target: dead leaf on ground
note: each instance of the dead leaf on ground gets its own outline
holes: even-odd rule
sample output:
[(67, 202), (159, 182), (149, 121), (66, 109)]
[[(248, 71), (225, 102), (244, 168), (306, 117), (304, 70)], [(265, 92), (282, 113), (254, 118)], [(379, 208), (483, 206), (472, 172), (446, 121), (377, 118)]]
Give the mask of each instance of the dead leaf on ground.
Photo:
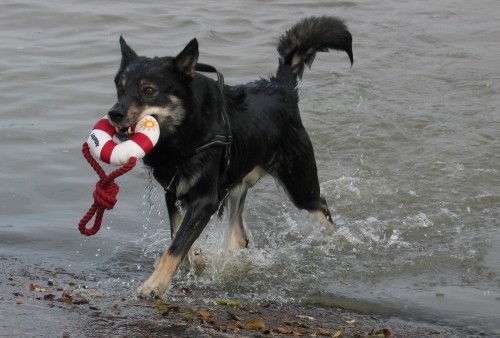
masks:
[(315, 332), (316, 335), (319, 336), (331, 336), (332, 334), (329, 330), (322, 328), (317, 328)]
[(273, 331), (279, 334), (291, 334), (292, 332), (292, 330), (289, 330), (283, 327), (279, 326), (278, 328)]
[(64, 303), (69, 304), (76, 305), (89, 304), (89, 301), (80, 294), (72, 295), (66, 292), (63, 292), (62, 297), (58, 300)]
[(29, 283), (29, 287), (28, 287), (31, 292), (43, 292), (48, 291), (44, 288), (43, 288), (36, 284), (31, 283), (30, 285)]
[(212, 314), (208, 311), (202, 308), (200, 308), (199, 307), (198, 312), (201, 317), (203, 317), (207, 318), (212, 317)]
[(91, 297), (98, 298), (102, 298), (104, 297), (104, 293), (103, 292), (93, 291), (89, 291), (88, 293)]
[(229, 306), (235, 308), (240, 308), (241, 306), (241, 302), (238, 300), (233, 300), (217, 299), (216, 302), (218, 305), (222, 305)]
[(55, 295), (51, 294), (48, 294), (44, 295), (43, 299), (49, 301), (54, 301), (55, 299)]
[(245, 328), (249, 330), (262, 330), (266, 328), (265, 323), (260, 319), (253, 319), (251, 320), (250, 320), (245, 323)]

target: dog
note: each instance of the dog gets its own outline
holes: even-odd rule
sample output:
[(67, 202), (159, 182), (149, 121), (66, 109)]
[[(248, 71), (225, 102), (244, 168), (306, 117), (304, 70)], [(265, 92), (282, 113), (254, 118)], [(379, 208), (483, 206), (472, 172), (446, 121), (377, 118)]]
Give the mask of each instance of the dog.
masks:
[(144, 157), (144, 164), (151, 168), (154, 177), (164, 189), (173, 240), (151, 275), (137, 290), (141, 297), (162, 297), (181, 262), (214, 214), (221, 214), (225, 207), (229, 213), (229, 234), (228, 249), (233, 250), (248, 247), (248, 239), (242, 217), (247, 190), (267, 174), (271, 175), (280, 183), (295, 206), (308, 211), (325, 223), (325, 231), (332, 233), (334, 226), (325, 198), (320, 195), (316, 161), (310, 139), (302, 123), (298, 106), (299, 99), (297, 86), (306, 66), (310, 69), (317, 52), (326, 52), (330, 49), (346, 52), (353, 65), (352, 37), (343, 21), (333, 17), (307, 17), (296, 24), (279, 38), (277, 49), (279, 56), (278, 68), (274, 76), (245, 84), (233, 86), (224, 85), (220, 72), (217, 81), (200, 73), (208, 71), (216, 72), (215, 67), (198, 63), (199, 53), (197, 40), (193, 38), (176, 57), (141, 57), (120, 37), (122, 58), (115, 80), (118, 100), (108, 113), (108, 118), (122, 140), (130, 137), (129, 128), (146, 115), (154, 116), (160, 124), (160, 139), (151, 152)]

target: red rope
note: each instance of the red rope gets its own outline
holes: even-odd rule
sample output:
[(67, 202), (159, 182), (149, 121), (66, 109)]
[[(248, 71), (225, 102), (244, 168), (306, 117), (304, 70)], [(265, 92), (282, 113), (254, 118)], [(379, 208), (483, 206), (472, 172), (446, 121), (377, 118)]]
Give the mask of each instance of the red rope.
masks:
[[(114, 179), (130, 171), (135, 165), (137, 161), (137, 157), (131, 157), (123, 166), (107, 175), (90, 153), (88, 144), (84, 142), (82, 150), (83, 155), (90, 165), (96, 172), (100, 178), (96, 185), (93, 195), (94, 201), (86, 214), (82, 218), (79, 223), (78, 227), (81, 234), (88, 236), (96, 234), (100, 229), (105, 208), (109, 210), (113, 208), (117, 200), (116, 196), (117, 196), (119, 189), (118, 185), (114, 181)], [(85, 227), (93, 217), (95, 213), (96, 217), (93, 227), (89, 229)]]

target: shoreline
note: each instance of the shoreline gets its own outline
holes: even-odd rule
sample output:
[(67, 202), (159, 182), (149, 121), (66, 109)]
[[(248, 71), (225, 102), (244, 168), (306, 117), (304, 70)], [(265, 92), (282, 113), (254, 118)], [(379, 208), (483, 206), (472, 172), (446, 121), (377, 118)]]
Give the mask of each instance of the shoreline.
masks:
[(385, 318), (378, 314), (361, 314), (338, 308), (327, 308), (296, 303), (285, 304), (240, 302), (239, 300), (205, 299), (201, 290), (190, 290), (181, 286), (172, 285), (173, 301), (138, 299), (132, 296), (134, 291), (130, 285), (113, 285), (113, 289), (107, 289), (100, 282), (112, 277), (101, 272), (90, 279), (83, 274), (70, 272), (63, 268), (42, 263), (30, 264), (14, 257), (0, 256), (0, 310), (2, 317), (0, 328), (0, 337), (189, 337), (337, 337), (484, 337), (484, 333), (434, 324), (417, 322), (391, 317)]

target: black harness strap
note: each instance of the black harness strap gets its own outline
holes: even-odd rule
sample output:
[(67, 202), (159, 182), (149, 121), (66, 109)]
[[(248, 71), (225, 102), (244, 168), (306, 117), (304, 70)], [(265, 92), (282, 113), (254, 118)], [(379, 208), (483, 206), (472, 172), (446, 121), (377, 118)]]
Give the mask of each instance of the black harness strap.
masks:
[[(217, 71), (215, 67), (205, 64), (198, 63), (195, 68), (196, 71), (203, 72), (216, 73), (218, 78), (218, 82), (222, 103), (221, 114), (224, 125), (226, 135), (214, 135), (212, 139), (206, 144), (195, 149), (195, 155), (205, 150), (215, 146), (225, 146), (225, 152), (224, 157), (225, 163), (223, 177), (227, 172), (230, 166), (231, 156), (232, 132), (231, 133), (230, 123), (225, 106), (224, 83), (224, 78), (222, 74)], [(178, 174), (178, 170), (177, 169), (169, 184), (165, 190), (171, 191), (171, 186), (177, 178)]]
[(216, 68), (210, 65), (198, 63), (195, 69), (200, 72), (205, 72), (216, 73), (218, 78), (219, 90), (221, 95), (222, 103), (221, 114), (224, 125), (226, 135), (214, 135), (213, 139), (205, 145), (198, 147), (194, 152), (199, 153), (205, 150), (214, 146), (225, 146), (225, 173), (230, 166), (231, 154), (232, 132), (231, 133), (230, 122), (227, 113), (225, 105), (224, 85), (224, 78), (222, 74), (216, 70)]

